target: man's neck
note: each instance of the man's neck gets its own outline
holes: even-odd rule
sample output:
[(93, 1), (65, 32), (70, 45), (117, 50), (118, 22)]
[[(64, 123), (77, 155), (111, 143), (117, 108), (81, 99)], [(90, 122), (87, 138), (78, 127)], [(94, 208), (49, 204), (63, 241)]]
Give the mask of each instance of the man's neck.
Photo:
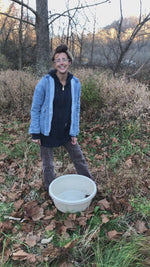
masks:
[(68, 73), (61, 73), (63, 74), (59, 73), (56, 73), (57, 76), (60, 81), (62, 82), (67, 80)]
[(61, 83), (64, 85), (66, 84), (66, 80), (67, 80), (68, 73), (60, 74), (62, 73), (56, 73), (57, 76)]

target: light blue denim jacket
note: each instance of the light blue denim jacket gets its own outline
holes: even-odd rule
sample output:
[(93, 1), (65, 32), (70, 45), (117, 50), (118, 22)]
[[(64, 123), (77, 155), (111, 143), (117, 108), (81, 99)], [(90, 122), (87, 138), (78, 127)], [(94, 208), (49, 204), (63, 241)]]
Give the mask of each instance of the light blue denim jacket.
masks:
[[(51, 130), (51, 125), (53, 114), (53, 103), (55, 92), (55, 88), (54, 79), (48, 74), (42, 77), (42, 78), (37, 85), (34, 92), (32, 105), (31, 110), (31, 122), (29, 130), (30, 135), (31, 134), (37, 134), (41, 133), (46, 136), (48, 136)], [(79, 133), (80, 108), (81, 85), (78, 79), (74, 76), (71, 80), (71, 94), (72, 98), (71, 117), (71, 121), (70, 130), (69, 132), (70, 136), (77, 136)]]

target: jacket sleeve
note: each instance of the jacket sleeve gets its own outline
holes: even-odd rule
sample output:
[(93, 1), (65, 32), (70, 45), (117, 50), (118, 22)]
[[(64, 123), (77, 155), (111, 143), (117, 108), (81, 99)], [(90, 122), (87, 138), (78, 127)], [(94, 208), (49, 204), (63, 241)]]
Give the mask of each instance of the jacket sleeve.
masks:
[(32, 139), (35, 140), (40, 139), (41, 135), (39, 134), (32, 134)]
[(45, 84), (44, 80), (44, 76), (39, 82), (36, 87), (34, 92), (32, 104), (31, 111), (31, 121), (29, 131), (30, 134), (40, 134), (40, 120), (41, 108), (43, 104), (45, 96), (45, 88), (44, 84)]
[(79, 134), (79, 130), (80, 114), (80, 101), (81, 89), (81, 85), (78, 79), (74, 77), (74, 79), (72, 79), (71, 89), (72, 95), (72, 103), (71, 120), (71, 124), (69, 133), (70, 135), (75, 137), (76, 136)]

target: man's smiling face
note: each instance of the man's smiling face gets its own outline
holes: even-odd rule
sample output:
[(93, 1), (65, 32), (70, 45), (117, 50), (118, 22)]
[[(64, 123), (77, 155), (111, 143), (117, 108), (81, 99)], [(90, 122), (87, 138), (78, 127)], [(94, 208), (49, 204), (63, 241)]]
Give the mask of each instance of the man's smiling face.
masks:
[(61, 74), (65, 74), (68, 70), (71, 64), (71, 63), (68, 58), (66, 54), (67, 53), (62, 52), (61, 53), (57, 53), (55, 56), (54, 62), (54, 66), (58, 73), (59, 72)]

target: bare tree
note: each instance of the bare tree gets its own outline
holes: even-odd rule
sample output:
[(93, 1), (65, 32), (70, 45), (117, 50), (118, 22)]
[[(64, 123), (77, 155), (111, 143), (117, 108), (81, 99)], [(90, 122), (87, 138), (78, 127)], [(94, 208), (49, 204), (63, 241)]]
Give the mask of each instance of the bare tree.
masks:
[[(56, 13), (57, 14), (50, 14), (49, 19), (48, 16), (48, 6), (47, 1), (49, 0), (36, 0), (36, 10), (33, 9), (22, 1), (23, 0), (11, 0), (11, 1), (16, 3), (27, 8), (28, 9), (35, 15), (35, 23), (30, 22), (22, 18), (21, 18), (21, 22), (24, 23), (28, 23), (33, 26), (34, 26), (36, 31), (37, 47), (37, 59), (36, 68), (39, 74), (44, 73), (42, 72), (48, 71), (49, 67), (50, 52), (49, 47), (49, 29), (48, 25), (51, 24), (57, 19), (62, 16), (68, 16), (68, 10), (60, 14)], [(88, 5), (81, 5), (77, 7), (70, 9), (70, 11), (74, 11), (89, 7), (95, 6), (109, 2), (111, 0), (101, 0), (100, 2)], [(0, 13), (4, 15), (10, 17), (14, 19), (20, 20), (20, 18), (19, 18), (8, 14)]]
[(120, 53), (119, 54), (117, 61), (115, 65), (114, 72), (114, 74), (120, 69), (121, 63), (125, 55), (129, 49), (135, 38), (139, 32), (145, 24), (147, 22), (150, 20), (150, 13), (149, 13), (143, 18), (142, 19), (141, 11), (142, 1), (140, 0), (140, 10), (139, 21), (138, 23), (133, 30), (130, 36), (126, 42), (122, 42), (122, 31), (123, 17), (122, 4), (122, 0), (120, 0), (120, 20), (118, 28), (118, 32), (117, 36), (119, 48)]
[(70, 12), (69, 7), (68, 5), (68, 13), (67, 11), (68, 17), (68, 22), (67, 31), (66, 42), (68, 46), (69, 44), (69, 40), (71, 35), (72, 29), (72, 21), (75, 25), (77, 23), (74, 22), (74, 18), (76, 14), (77, 10), (78, 9), (74, 10), (74, 12), (71, 16)]
[[(43, 0), (42, 3), (40, 0), (36, 0), (36, 11), (27, 5), (22, 1), (18, 0), (10, 0), (16, 3), (29, 9), (34, 14), (36, 18), (34, 27), (35, 26), (37, 42), (37, 48), (36, 52), (37, 56), (36, 69), (37, 74), (41, 75), (41, 74), (45, 72), (49, 69), (50, 59), (49, 39), (49, 35), (48, 18), (48, 7), (47, 0)], [(21, 21), (28, 23), (30, 23), (28, 21), (24, 21), (23, 18)]]
[(79, 37), (79, 34), (78, 36), (78, 42), (80, 46), (79, 47), (79, 52), (80, 50), (79, 55), (79, 64), (83, 63), (82, 62), (83, 52), (84, 38), (84, 29), (85, 31), (84, 27)]
[[(21, 5), (21, 15), (19, 27), (19, 55), (18, 59), (19, 63), (19, 68), (21, 71), (22, 67), (22, 26), (23, 12), (23, 5)], [(23, 3), (23, 0), (20, 1)]]
[(36, 0), (36, 13), (37, 11), (36, 18), (36, 29), (37, 47), (37, 63), (36, 68), (37, 66), (37, 72), (42, 73), (46, 72), (49, 68), (50, 62), (50, 55), (49, 40), (49, 36), (48, 17), (48, 5), (47, 0), (42, 0), (44, 1), (38, 0)]
[(90, 62), (92, 65), (93, 61), (93, 56), (94, 50), (95, 36), (95, 28), (96, 22), (96, 18), (95, 16), (94, 21), (93, 29), (92, 38), (91, 49)]

